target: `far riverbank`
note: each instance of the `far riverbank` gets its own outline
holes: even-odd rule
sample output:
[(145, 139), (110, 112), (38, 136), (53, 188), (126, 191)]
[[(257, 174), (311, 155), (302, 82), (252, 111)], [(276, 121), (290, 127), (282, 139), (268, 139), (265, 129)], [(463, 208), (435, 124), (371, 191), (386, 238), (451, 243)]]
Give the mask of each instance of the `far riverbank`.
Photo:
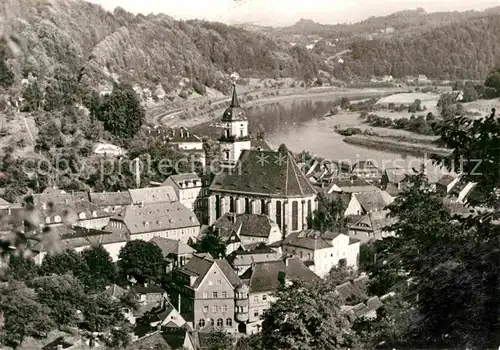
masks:
[[(256, 94), (256, 99), (254, 94), (244, 95), (246, 101), (240, 104), (245, 108), (249, 108), (258, 105), (264, 105), (279, 102), (321, 99), (334, 99), (344, 97), (351, 99), (377, 97), (385, 96), (400, 92), (406, 91), (401, 88), (365, 88), (361, 89), (317, 88), (310, 88), (308, 89), (295, 89), (289, 93), (277, 91), (271, 93), (264, 91)], [(229, 97), (214, 104), (210, 110), (198, 110), (193, 117), (187, 118), (183, 116), (184, 111), (177, 110), (172, 113), (168, 113), (159, 117), (155, 118), (158, 124), (167, 127), (193, 127), (202, 124), (214, 121), (221, 117), (222, 113), (227, 106), (225, 105), (230, 101)]]

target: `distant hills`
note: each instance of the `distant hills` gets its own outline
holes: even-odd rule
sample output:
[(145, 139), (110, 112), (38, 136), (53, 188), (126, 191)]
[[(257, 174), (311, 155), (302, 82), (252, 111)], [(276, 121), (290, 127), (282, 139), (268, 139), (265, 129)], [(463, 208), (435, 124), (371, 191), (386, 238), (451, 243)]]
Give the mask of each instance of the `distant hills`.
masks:
[[(320, 70), (331, 73), (336, 78), (347, 80), (389, 74), (398, 77), (406, 75), (426, 74), (429, 78), (456, 79), (483, 79), (496, 63), (500, 63), (500, 7), (480, 12), (471, 11), (463, 12), (426, 13), (421, 9), (398, 12), (388, 16), (371, 18), (355, 24), (323, 25), (304, 18), (291, 27), (275, 28), (250, 25), (232, 26), (207, 21), (177, 21), (166, 15), (135, 15), (118, 8), (112, 13), (97, 5), (78, 0), (9, 0), (14, 6), (9, 20), (16, 35), (21, 38), (22, 54), (16, 57), (7, 56), (7, 65), (15, 74), (17, 84), (30, 73), (44, 79), (53, 77), (56, 71), (64, 70), (80, 76), (82, 82), (96, 87), (113, 79), (135, 83), (153, 90), (161, 83), (167, 94), (188, 78), (190, 87), (203, 94), (206, 86), (228, 92), (227, 77), (233, 72), (237, 72), (243, 77), (315, 77)], [(336, 57), (342, 50), (346, 53)]]

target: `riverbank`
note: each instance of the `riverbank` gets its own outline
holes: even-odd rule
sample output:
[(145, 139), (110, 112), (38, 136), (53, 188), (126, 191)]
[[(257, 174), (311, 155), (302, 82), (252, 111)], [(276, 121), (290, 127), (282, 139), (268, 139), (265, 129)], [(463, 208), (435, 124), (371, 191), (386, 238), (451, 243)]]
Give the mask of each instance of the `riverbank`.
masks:
[[(385, 88), (345, 89), (333, 88), (329, 87), (327, 88), (305, 88), (281, 91), (280, 90), (270, 91), (263, 91), (242, 96), (245, 101), (240, 103), (246, 108), (258, 105), (295, 100), (338, 98), (345, 97), (350, 99), (364, 97), (364, 98), (375, 97), (380, 97), (404, 91), (404, 89), (398, 88)], [(210, 108), (202, 109), (195, 107), (188, 107), (182, 110), (176, 110), (153, 118), (153, 122), (158, 125), (169, 127), (192, 127), (201, 124), (213, 121), (220, 117), (230, 99), (229, 97), (211, 104)], [(185, 113), (194, 113), (188, 118), (185, 117)]]
[(377, 149), (385, 151), (402, 152), (418, 156), (430, 155), (447, 156), (451, 154), (451, 151), (447, 149), (434, 146), (427, 142), (417, 142), (417, 140), (405, 141), (393, 139), (388, 137), (384, 137), (369, 135), (359, 135), (346, 136), (343, 141), (350, 144), (366, 147)]

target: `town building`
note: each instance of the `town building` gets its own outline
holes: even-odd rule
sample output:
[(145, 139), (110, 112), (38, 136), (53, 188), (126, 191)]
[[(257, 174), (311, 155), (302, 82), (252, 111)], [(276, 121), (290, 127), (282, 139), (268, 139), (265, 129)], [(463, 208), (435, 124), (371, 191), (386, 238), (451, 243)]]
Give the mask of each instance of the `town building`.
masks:
[(159, 237), (154, 237), (148, 242), (155, 243), (161, 249), (164, 257), (170, 264), (170, 268), (177, 268), (181, 267), (191, 259), (196, 250), (191, 247), (185, 243), (179, 240), (172, 239)]
[(261, 243), (269, 244), (282, 240), (282, 234), (278, 225), (274, 222), (265, 214), (242, 214), (226, 213), (213, 224), (213, 230), (222, 236), (227, 236), (230, 232), (234, 232), (237, 236), (241, 244), (245, 247)]
[(167, 202), (178, 201), (177, 194), (172, 186), (161, 186), (157, 187), (153, 187), (132, 189), (128, 190), (133, 204), (147, 204)]
[(322, 182), (315, 184), (315, 188), (320, 192), (327, 194), (340, 193), (348, 193), (350, 194), (355, 193), (376, 192), (381, 190), (371, 183), (364, 179), (357, 179), (351, 178), (349, 179), (333, 179), (327, 182)]
[(214, 259), (208, 254), (195, 254), (190, 261), (181, 268), (173, 271), (173, 277), (174, 283), (170, 292), (171, 299), (186, 321), (194, 328), (198, 329), (210, 324), (232, 332), (236, 329), (235, 316), (235, 307), (241, 297), (238, 292), (243, 284), (226, 260), (222, 259)]
[[(111, 259), (116, 263), (120, 250), (125, 246), (128, 241), (128, 237), (124, 234), (119, 232), (114, 233), (77, 226), (70, 227), (66, 225), (50, 225), (43, 233), (37, 236), (32, 239), (33, 244), (30, 249), (34, 254), (33, 258), (36, 264), (41, 264), (44, 258), (47, 254), (55, 252), (57, 248), (64, 250), (70, 249), (75, 251), (80, 252), (93, 246), (101, 245), (110, 255)], [(56, 243), (53, 242), (46, 238), (51, 234), (60, 240)]]
[(203, 221), (204, 213), (207, 211), (208, 201), (205, 197), (203, 191), (203, 182), (200, 176), (195, 173), (185, 173), (187, 174), (170, 175), (162, 185), (164, 186), (173, 188), (180, 203), (184, 205), (189, 209), (195, 212), (200, 221)]
[(386, 228), (395, 223), (395, 218), (389, 216), (389, 210), (384, 210), (382, 211), (372, 212), (363, 216), (353, 224), (349, 226), (348, 231), (350, 237), (360, 240), (362, 245), (370, 241), (377, 240), (395, 235), (395, 234)]
[(245, 271), (249, 269), (253, 263), (262, 262), (268, 262), (281, 260), (282, 254), (271, 248), (267, 246), (263, 242), (254, 248), (250, 250), (246, 250), (240, 249), (234, 251), (225, 258), (230, 264), (234, 270), (238, 275), (242, 275)]
[(372, 161), (368, 160), (363, 160), (355, 163), (352, 168), (351, 175), (357, 177), (355, 178), (364, 179), (370, 182), (375, 183), (379, 182), (382, 177), (382, 172)]
[(445, 174), (437, 181), (436, 186), (436, 191), (441, 194), (445, 195), (451, 192), (452, 188), (458, 183), (460, 179), (458, 176), (454, 176), (450, 174)]
[(414, 172), (410, 169), (398, 168), (388, 168), (383, 171), (381, 182), (381, 187), (388, 192), (391, 196), (396, 196), (407, 189), (408, 181), (406, 181), (410, 175)]
[(40, 194), (34, 194), (31, 196), (34, 208), (37, 212), (39, 216), (40, 226), (57, 225), (74, 225), (99, 230), (106, 226), (111, 215), (90, 202), (89, 197), (87, 192), (74, 192), (68, 193), (62, 190), (52, 188), (48, 188)]
[(282, 243), (284, 253), (291, 254), (297, 257), (316, 274), (322, 278), (328, 275), (328, 274), (333, 267), (348, 267), (357, 270), (360, 245), (360, 240), (351, 238), (346, 234), (330, 232), (323, 233), (313, 230), (306, 230), (301, 232), (291, 233)]
[(90, 192), (89, 195), (91, 203), (104, 210), (104, 211), (113, 215), (118, 213), (126, 206), (132, 204), (132, 199), (129, 192), (127, 191), (122, 192), (118, 191), (119, 192)]
[(241, 333), (252, 334), (260, 332), (262, 327), (262, 315), (270, 306), (273, 299), (273, 295), (279, 287), (291, 279), (300, 279), (306, 281), (312, 281), (319, 278), (316, 274), (309, 269), (298, 257), (286, 257), (278, 261), (254, 263), (240, 278), (244, 281), (248, 281), (248, 288), (246, 284), (243, 292), (239, 295), (246, 298), (236, 300), (239, 313), (237, 316), (239, 322), (237, 330)]
[(236, 91), (236, 87), (234, 86), (230, 105), (224, 112), (222, 117), (223, 129), (223, 134), (219, 139), (220, 146), (222, 154), (222, 158), (221, 165), (225, 167), (234, 167), (236, 164), (243, 150), (251, 150), (251, 141), (248, 132), (248, 121), (245, 110), (240, 107)]
[(187, 243), (190, 238), (196, 238), (199, 234), (200, 224), (193, 212), (178, 202), (164, 202), (160, 203), (155, 203), (135, 205), (131, 205), (124, 208), (123, 211), (111, 218), (106, 228), (107, 231), (125, 233), (132, 239), (140, 239), (148, 241), (154, 237), (170, 238)]

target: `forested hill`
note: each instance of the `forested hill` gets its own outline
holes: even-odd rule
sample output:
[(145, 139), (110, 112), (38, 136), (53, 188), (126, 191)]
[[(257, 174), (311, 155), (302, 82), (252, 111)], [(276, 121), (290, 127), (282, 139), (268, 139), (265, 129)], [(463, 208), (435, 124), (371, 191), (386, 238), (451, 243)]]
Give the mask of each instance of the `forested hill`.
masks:
[(301, 76), (307, 72), (314, 74), (325, 64), (317, 55), (303, 48), (295, 47), (271, 38), (222, 24), (200, 21), (176, 21), (165, 15), (134, 15), (119, 8), (112, 13), (103, 10), (100, 6), (77, 0), (6, 0), (11, 4), (7, 18), (16, 36), (21, 39), (22, 54), (8, 60), (8, 65), (15, 74), (18, 82), (30, 72), (39, 77), (51, 77), (58, 68), (81, 72), (82, 80), (94, 85), (113, 77), (153, 89), (160, 81), (166, 91), (176, 86), (182, 78), (189, 78), (199, 91), (204, 85), (221, 89), (227, 88), (227, 84), (222, 84), (221, 79), (235, 71), (244, 76)]
[(335, 74), (339, 76), (365, 76), (391, 74), (395, 77), (410, 75), (424, 74), (431, 78), (454, 79), (484, 79), (490, 70), (495, 66), (500, 66), (500, 15), (497, 15), (455, 23), (414, 35), (405, 35), (386, 37), (370, 40), (358, 40), (350, 44), (352, 52), (349, 58), (345, 59), (345, 64), (335, 66)]

